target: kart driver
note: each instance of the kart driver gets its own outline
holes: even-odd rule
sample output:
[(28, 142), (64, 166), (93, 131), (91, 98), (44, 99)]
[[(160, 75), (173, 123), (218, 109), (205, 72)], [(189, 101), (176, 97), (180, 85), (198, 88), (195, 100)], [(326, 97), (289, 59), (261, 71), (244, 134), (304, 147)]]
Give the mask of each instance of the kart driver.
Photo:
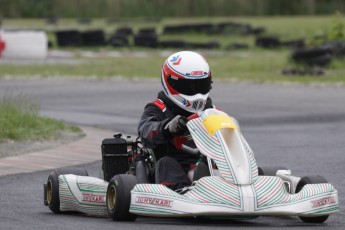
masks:
[(164, 89), (158, 93), (157, 99), (146, 105), (138, 126), (138, 133), (144, 146), (153, 149), (157, 160), (155, 175), (155, 183), (163, 184), (174, 190), (177, 190), (192, 185), (187, 176), (187, 173), (191, 164), (195, 164), (198, 160), (200, 156), (194, 156), (179, 150), (175, 147), (174, 140), (174, 136), (184, 134), (187, 129), (186, 125), (187, 117), (193, 114), (213, 107), (211, 99), (208, 97), (212, 82), (211, 77), (211, 72), (207, 61), (199, 53), (188, 51), (182, 51), (173, 54), (167, 58), (163, 65), (161, 72), (161, 82)]

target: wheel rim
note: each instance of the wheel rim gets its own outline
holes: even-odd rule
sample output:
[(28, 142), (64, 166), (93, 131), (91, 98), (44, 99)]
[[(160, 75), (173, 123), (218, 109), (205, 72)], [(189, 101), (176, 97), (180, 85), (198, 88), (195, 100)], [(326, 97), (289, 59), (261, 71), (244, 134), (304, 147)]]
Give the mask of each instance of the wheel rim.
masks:
[(109, 209), (109, 210), (113, 210), (115, 208), (116, 202), (116, 189), (114, 185), (111, 185), (108, 191), (107, 196), (107, 205)]
[(52, 189), (52, 184), (51, 180), (48, 180), (47, 187), (47, 192), (46, 196), (47, 194), (47, 199), (48, 205), (50, 205), (52, 201), (52, 193), (53, 187)]

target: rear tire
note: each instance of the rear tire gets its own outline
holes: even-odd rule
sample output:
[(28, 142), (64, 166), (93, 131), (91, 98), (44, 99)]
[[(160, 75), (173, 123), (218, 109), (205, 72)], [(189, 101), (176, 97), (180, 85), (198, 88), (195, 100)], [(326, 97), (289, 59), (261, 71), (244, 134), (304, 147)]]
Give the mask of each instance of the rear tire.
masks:
[(68, 174), (72, 174), (82, 176), (88, 176), (88, 174), (86, 170), (82, 168), (64, 168), (60, 169), (57, 169), (51, 172), (48, 177), (47, 184), (46, 184), (44, 197), (47, 199), (47, 204), (50, 209), (53, 213), (61, 213), (60, 208), (59, 187), (59, 182), (58, 177), (61, 175)]
[[(302, 190), (305, 185), (310, 184), (328, 183), (328, 181), (323, 177), (318, 175), (316, 176), (308, 176), (302, 177), (300, 181), (298, 183), (296, 189), (296, 193), (298, 193)], [(310, 223), (322, 223), (328, 219), (329, 215), (324, 215), (326, 216), (307, 217), (303, 216), (299, 216), (299, 217), (303, 222)]]
[(110, 180), (107, 191), (106, 200), (106, 204), (109, 216), (116, 221), (134, 221), (137, 216), (129, 212), (130, 205), (131, 201), (131, 191), (138, 182), (136, 176), (129, 174), (120, 174), (115, 176)]

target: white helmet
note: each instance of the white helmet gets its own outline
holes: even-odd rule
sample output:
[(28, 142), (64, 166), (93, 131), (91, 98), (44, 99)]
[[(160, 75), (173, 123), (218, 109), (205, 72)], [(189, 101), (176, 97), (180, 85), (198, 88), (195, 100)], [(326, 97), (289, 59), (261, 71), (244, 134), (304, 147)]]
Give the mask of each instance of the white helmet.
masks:
[(212, 82), (210, 68), (204, 57), (197, 53), (189, 51), (180, 51), (169, 56), (163, 64), (161, 76), (162, 84), (165, 94), (177, 105), (188, 112), (195, 113), (203, 110), (206, 104), (206, 101), (208, 97)]

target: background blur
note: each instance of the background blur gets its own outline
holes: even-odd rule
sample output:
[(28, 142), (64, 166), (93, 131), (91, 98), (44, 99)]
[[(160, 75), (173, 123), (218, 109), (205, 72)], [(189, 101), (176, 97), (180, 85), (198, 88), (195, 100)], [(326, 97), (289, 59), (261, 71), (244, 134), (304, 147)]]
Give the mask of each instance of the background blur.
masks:
[(344, 0), (212, 0), (177, 0), (173, 1), (161, 0), (0, 0), (0, 57), (0, 77), (53, 77), (60, 76), (147, 78), (158, 77), (161, 64), (170, 53), (180, 50), (195, 50), (205, 55), (211, 65), (214, 75), (219, 79), (229, 79), (265, 82), (320, 82), (345, 83), (344, 74), (345, 39)]
[(274, 15), (319, 15), (332, 14), (336, 11), (344, 11), (345, 7), (345, 2), (342, 0), (247, 0), (179, 0), (172, 1), (168, 0), (72, 0), (1, 0), (0, 16), (12, 18), (38, 18), (54, 16), (64, 18), (69, 17), (112, 18), (135, 17), (155, 18), (176, 17), (234, 16), (238, 16), (249, 15), (253, 16)]

